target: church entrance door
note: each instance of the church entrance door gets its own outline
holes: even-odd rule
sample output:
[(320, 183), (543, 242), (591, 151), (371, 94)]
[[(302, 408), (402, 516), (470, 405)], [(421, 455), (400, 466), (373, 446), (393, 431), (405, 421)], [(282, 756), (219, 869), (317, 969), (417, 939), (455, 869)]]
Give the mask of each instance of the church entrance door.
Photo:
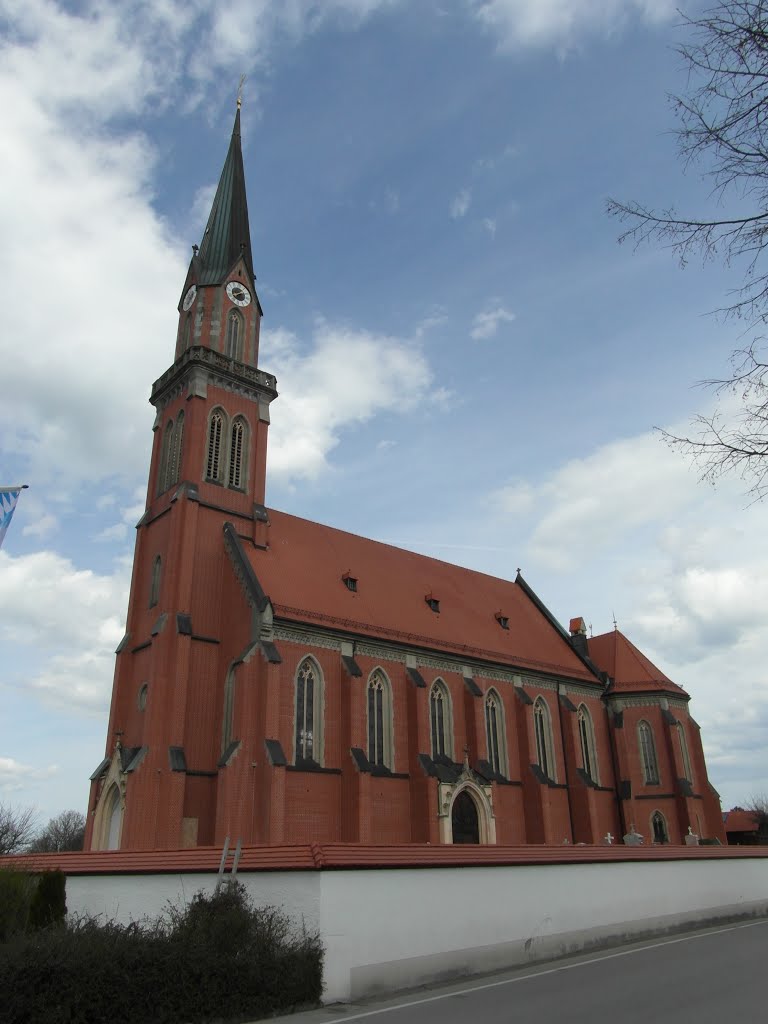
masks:
[(465, 789), (458, 796), (454, 802), (452, 809), (452, 838), (454, 844), (480, 844), (478, 812), (476, 802)]

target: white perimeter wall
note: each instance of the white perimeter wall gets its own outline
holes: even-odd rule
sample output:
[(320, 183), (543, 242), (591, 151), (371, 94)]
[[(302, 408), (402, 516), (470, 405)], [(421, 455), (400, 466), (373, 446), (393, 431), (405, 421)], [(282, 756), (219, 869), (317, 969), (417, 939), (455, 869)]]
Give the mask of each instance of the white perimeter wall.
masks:
[[(698, 922), (708, 922), (735, 915), (768, 913), (768, 858), (761, 859), (560, 864), (481, 867), (241, 873), (238, 877), (259, 904), (281, 907), (293, 920), (321, 933), (326, 950), (324, 1001), (331, 1002), (546, 958)], [(159, 915), (167, 903), (188, 900), (198, 890), (212, 891), (217, 878), (211, 874), (70, 876), (66, 882), (69, 912), (91, 912), (124, 922)]]

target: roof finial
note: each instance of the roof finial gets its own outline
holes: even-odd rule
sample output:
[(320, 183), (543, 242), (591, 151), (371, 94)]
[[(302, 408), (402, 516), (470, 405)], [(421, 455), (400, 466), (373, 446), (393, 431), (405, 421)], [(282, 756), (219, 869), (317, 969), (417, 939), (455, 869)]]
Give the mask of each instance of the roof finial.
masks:
[(237, 109), (241, 108), (242, 102), (242, 92), (243, 86), (247, 78), (247, 74), (243, 74), (240, 78), (238, 87), (237, 100)]
[(612, 612), (614, 629), (616, 632), (618, 628), (617, 626), (617, 622), (615, 614), (615, 610), (614, 612)]

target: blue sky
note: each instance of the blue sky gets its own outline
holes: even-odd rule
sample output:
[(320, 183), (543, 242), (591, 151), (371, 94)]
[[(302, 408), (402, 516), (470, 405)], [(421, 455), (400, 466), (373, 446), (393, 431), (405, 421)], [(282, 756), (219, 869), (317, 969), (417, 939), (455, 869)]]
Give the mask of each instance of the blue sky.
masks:
[(768, 789), (767, 538), (765, 506), (749, 506), (737, 480), (713, 490), (653, 435), (653, 426), (682, 430), (714, 401), (695, 381), (724, 373), (739, 330), (707, 315), (738, 281), (739, 268), (678, 266), (669, 251), (617, 246), (619, 226), (604, 214), (607, 196), (698, 210), (710, 207), (705, 181), (679, 166), (666, 94), (686, 85), (673, 45), (684, 37), (668, 0), (282, 0), (93, 3), (0, 0), (0, 232), (0, 296), (6, 319), (0, 342), (0, 483), (29, 482), (0, 555), (0, 691), (0, 801), (37, 806), (42, 817), (86, 803), (88, 776), (102, 758), (116, 644), (123, 633), (135, 523), (143, 508), (152, 420), (148, 388), (172, 360), (178, 300), (192, 243), (198, 243), (231, 129), (238, 78), (245, 71), (243, 138), (255, 263), (264, 317), (261, 365), (279, 378), (270, 436), (269, 505), (509, 578), (518, 567), (561, 620), (582, 614), (597, 634), (618, 626), (692, 696), (691, 712), (702, 726), (711, 778), (727, 807)]

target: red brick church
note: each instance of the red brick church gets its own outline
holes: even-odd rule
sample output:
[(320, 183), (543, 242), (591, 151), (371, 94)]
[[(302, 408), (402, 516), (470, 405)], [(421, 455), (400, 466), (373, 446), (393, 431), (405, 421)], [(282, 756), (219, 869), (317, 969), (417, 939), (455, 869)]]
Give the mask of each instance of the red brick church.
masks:
[(150, 400), (156, 410), (146, 509), (138, 527), (126, 632), (118, 648), (105, 758), (92, 775), (86, 849), (167, 849), (234, 842), (275, 845), (319, 842), (540, 844), (597, 843), (635, 831), (648, 842), (681, 844), (688, 833), (725, 842), (718, 797), (709, 783), (698, 727), (689, 714), (689, 698), (618, 631), (588, 639), (582, 618), (562, 627), (519, 573), (512, 583), (266, 508), (267, 433), (277, 380), (258, 366), (261, 307), (255, 287), (238, 112), (228, 152), (201, 245), (195, 248), (181, 295), (174, 363), (153, 385)]

